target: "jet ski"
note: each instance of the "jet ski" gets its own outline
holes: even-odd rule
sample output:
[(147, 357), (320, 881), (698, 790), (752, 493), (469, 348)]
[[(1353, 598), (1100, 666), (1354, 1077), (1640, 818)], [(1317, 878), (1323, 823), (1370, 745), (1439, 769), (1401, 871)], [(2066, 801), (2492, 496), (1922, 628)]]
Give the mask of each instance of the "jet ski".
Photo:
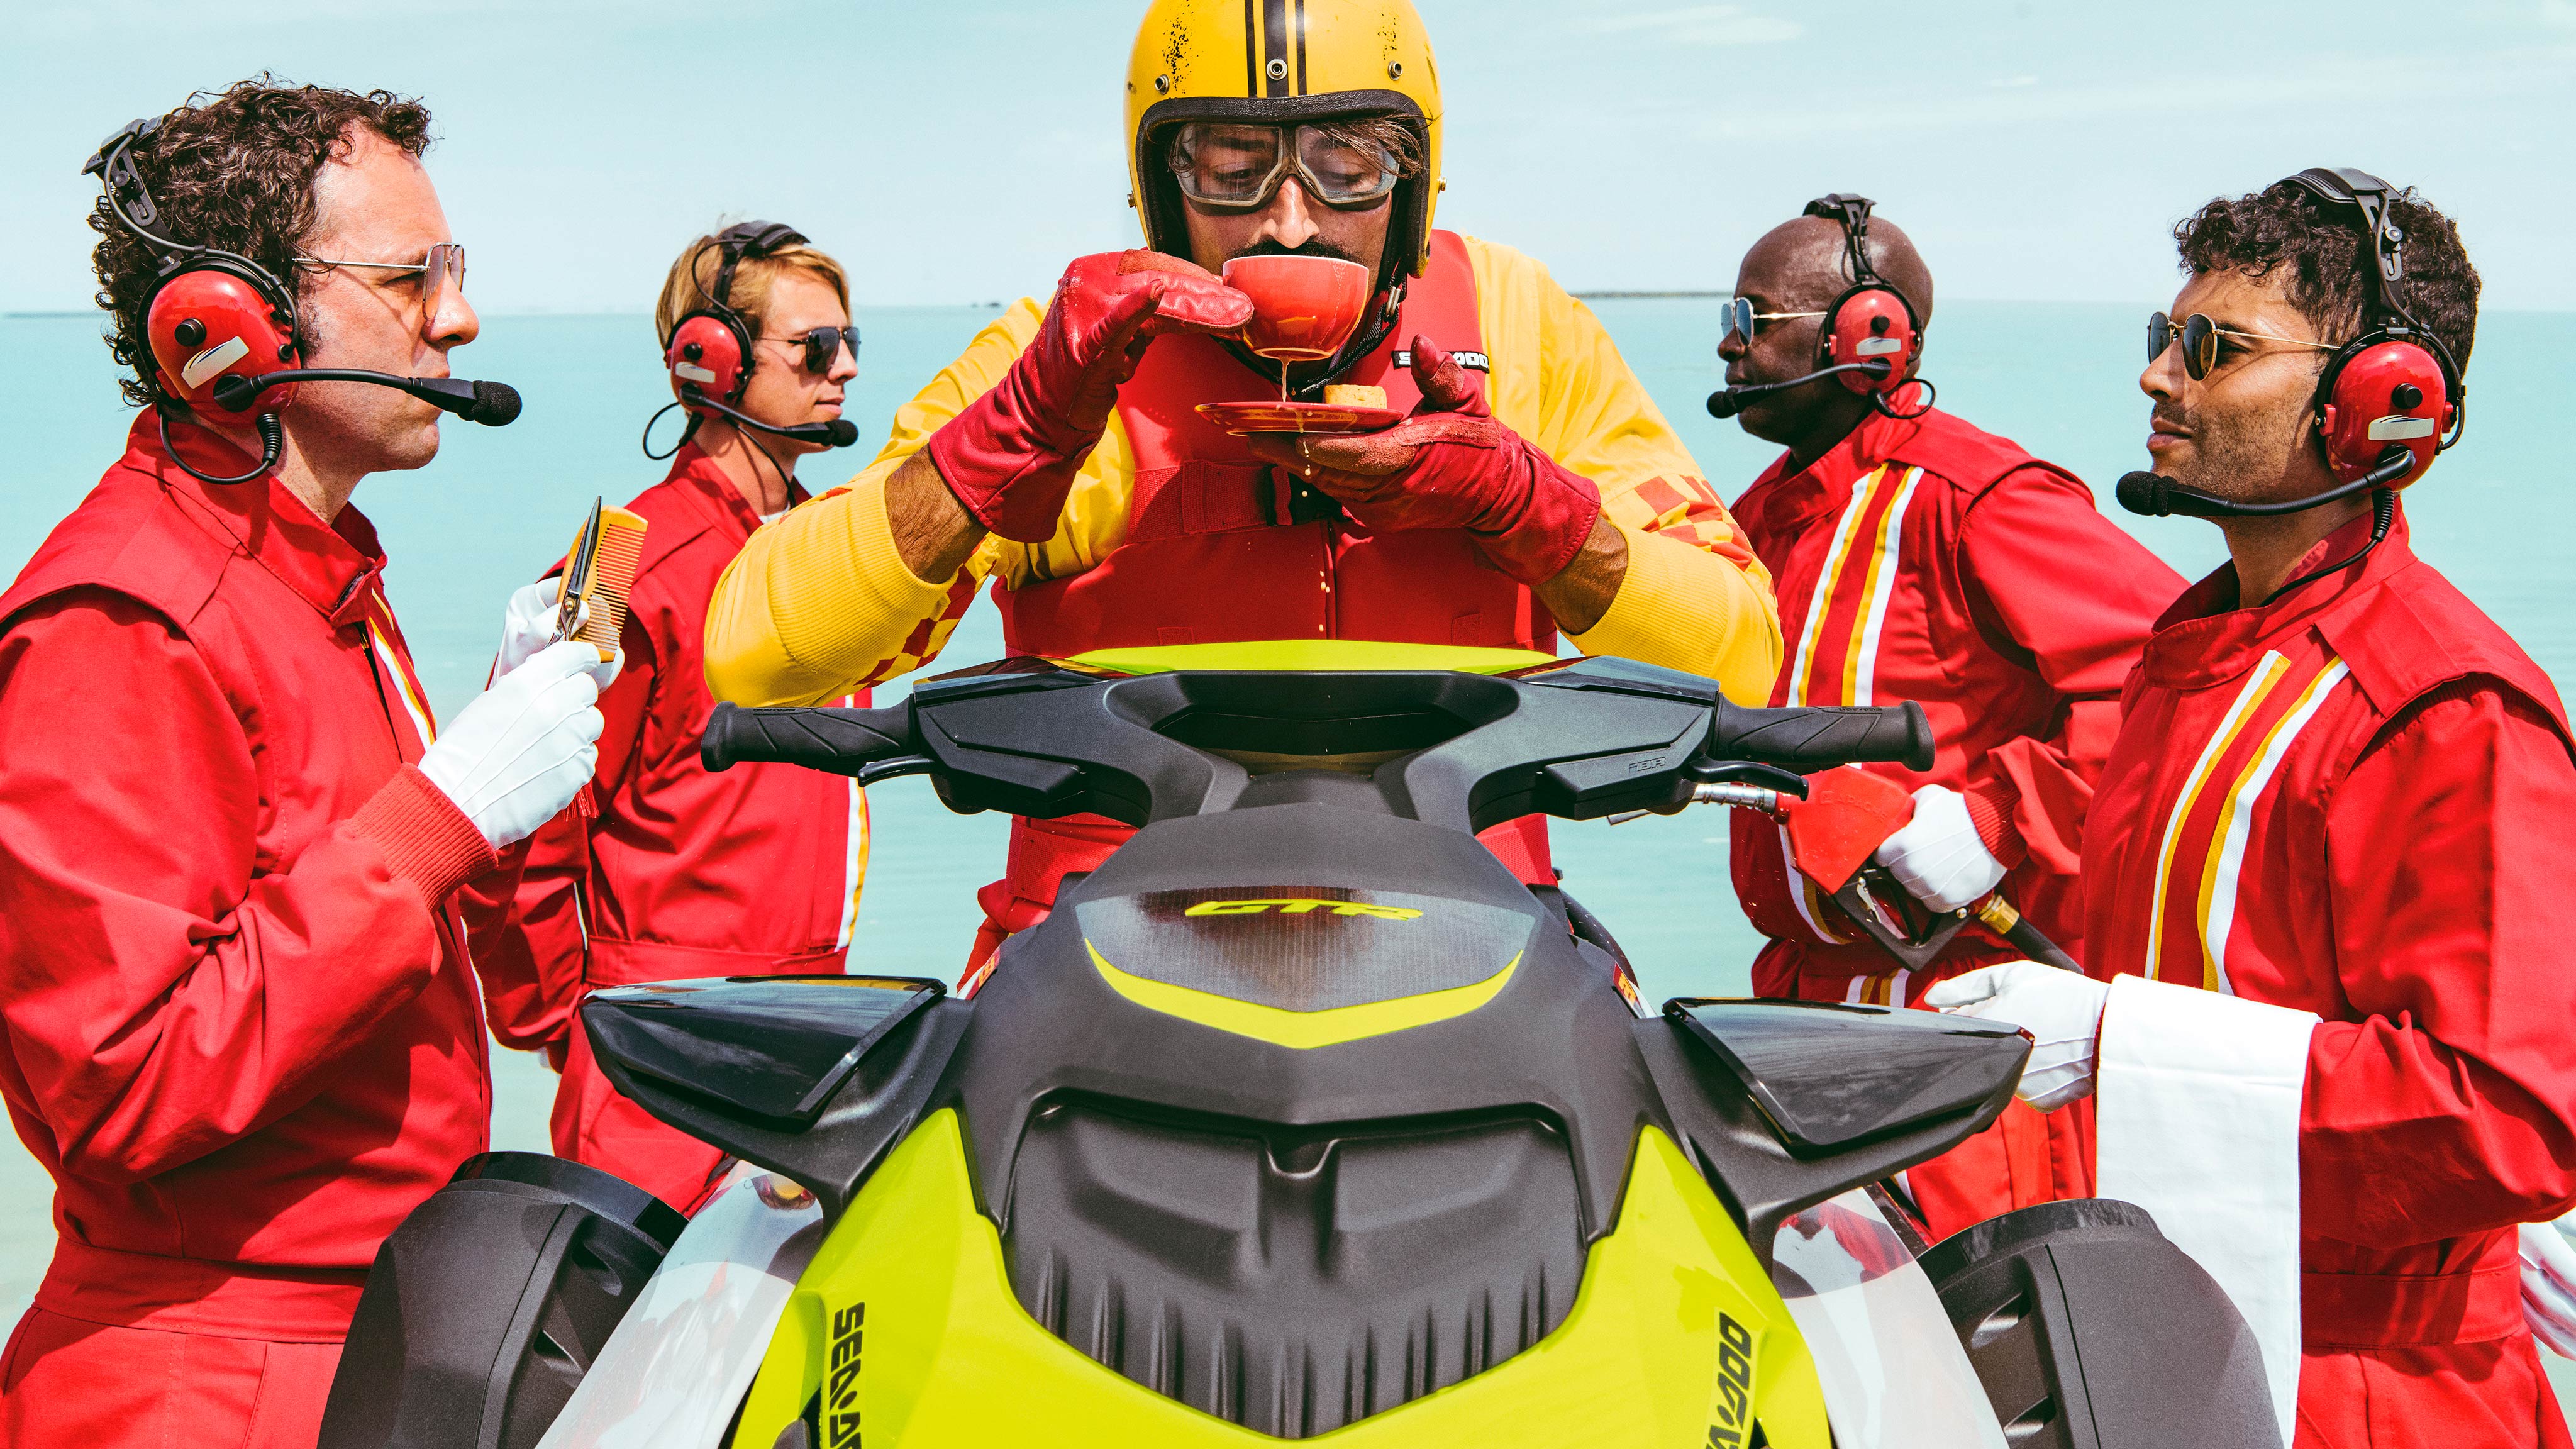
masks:
[(677, 981), (596, 991), (579, 1010), (595, 1056), (626, 1096), (741, 1163), (693, 1220), (598, 1170), (529, 1153), (477, 1157), (389, 1238), (370, 1275), (327, 1408), (323, 1448), (888, 1449), (930, 1445), (1767, 1446), (2278, 1445), (2258, 1349), (2221, 1290), (2129, 1204), (2051, 1203), (1925, 1245), (1899, 1175), (1989, 1124), (2010, 1099), (2031, 1044), (2012, 1027), (1909, 1010), (1785, 1001), (1679, 999), (1642, 1011), (1609, 929), (1556, 888), (1524, 886), (1473, 833), (1534, 812), (1572, 821), (1708, 803), (1773, 812), (1808, 793), (1807, 774), (1862, 760), (1931, 761), (1920, 709), (1747, 709), (1701, 678), (1619, 659), (1317, 642), (1016, 659), (934, 679), (885, 709), (719, 707), (702, 741), (708, 767), (779, 761), (876, 782), (924, 774), (950, 810), (1104, 816), (1139, 828), (1097, 871), (1067, 878), (1050, 917), (1011, 938), (971, 999), (926, 976), (862, 975)]

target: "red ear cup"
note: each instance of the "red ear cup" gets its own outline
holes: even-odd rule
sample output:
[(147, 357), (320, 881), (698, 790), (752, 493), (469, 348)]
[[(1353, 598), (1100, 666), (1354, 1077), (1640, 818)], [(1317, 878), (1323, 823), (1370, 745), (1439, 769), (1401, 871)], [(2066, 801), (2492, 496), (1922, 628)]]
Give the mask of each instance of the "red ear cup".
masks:
[(1888, 375), (1880, 379), (1858, 371), (1839, 374), (1840, 383), (1854, 393), (1891, 394), (1905, 384), (1919, 345), (1919, 334), (1903, 296), (1884, 284), (1868, 283), (1849, 291), (1834, 305), (1822, 338), (1828, 365), (1858, 364), (1881, 359), (1891, 364)]
[(2339, 480), (2350, 482), (2371, 470), (2392, 444), (2403, 445), (2415, 456), (2414, 466), (2389, 486), (2404, 487), (2424, 473), (2457, 415), (2444, 368), (2428, 348), (2404, 339), (2364, 340), (2340, 354), (2331, 365), (2317, 424), (2329, 468)]
[[(215, 383), (224, 376), (251, 376), (300, 366), (289, 319), (261, 286), (225, 267), (203, 266), (182, 271), (157, 287), (147, 308), (146, 330), (164, 392), (200, 410), (212, 409)], [(291, 382), (262, 392), (253, 410), (262, 413), (280, 411), (293, 401), (295, 387)]]
[(665, 356), (675, 397), (686, 400), (685, 388), (694, 387), (705, 396), (729, 403), (736, 400), (747, 380), (746, 364), (748, 341), (734, 324), (712, 312), (697, 312), (684, 317), (675, 328)]

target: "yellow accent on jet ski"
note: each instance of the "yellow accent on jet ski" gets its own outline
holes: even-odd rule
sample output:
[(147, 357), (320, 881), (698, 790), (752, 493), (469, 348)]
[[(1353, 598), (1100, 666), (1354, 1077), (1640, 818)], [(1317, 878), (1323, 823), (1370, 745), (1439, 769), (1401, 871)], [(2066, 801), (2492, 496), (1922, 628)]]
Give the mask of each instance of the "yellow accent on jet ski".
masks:
[(1132, 675), (1187, 670), (1306, 671), (1442, 671), (1495, 674), (1553, 662), (1555, 655), (1514, 649), (1321, 638), (1296, 640), (1208, 643), (1104, 649), (1086, 652), (1063, 662), (1078, 668)]
[[(1217, 1449), (1289, 1443), (1206, 1415), (1124, 1378), (1043, 1329), (1012, 1295), (998, 1231), (976, 1208), (957, 1116), (942, 1110), (896, 1147), (832, 1230), (795, 1289), (746, 1403), (735, 1444), (769, 1446), (820, 1395), (819, 1449), (1045, 1444), (1054, 1449)], [(1826, 1415), (1813, 1364), (1792, 1320), (1725, 1209), (1669, 1138), (1651, 1127), (1640, 1132), (1616, 1228), (1591, 1249), (1577, 1298), (1565, 1322), (1538, 1344), (1476, 1377), (1303, 1443), (1345, 1449), (1477, 1444), (1482, 1449), (1738, 1445), (1753, 1437), (1738, 1409), (1748, 1381), (1751, 1415), (1776, 1449), (1828, 1449)]]
[(1308, 1049), (1382, 1035), (1467, 1015), (1485, 1005), (1509, 982), (1521, 957), (1517, 954), (1496, 975), (1467, 985), (1388, 1000), (1307, 1011), (1271, 1007), (1133, 975), (1113, 966), (1086, 938), (1085, 946), (1102, 978), (1121, 995), (1146, 1009), (1224, 1031), (1296, 1049)]

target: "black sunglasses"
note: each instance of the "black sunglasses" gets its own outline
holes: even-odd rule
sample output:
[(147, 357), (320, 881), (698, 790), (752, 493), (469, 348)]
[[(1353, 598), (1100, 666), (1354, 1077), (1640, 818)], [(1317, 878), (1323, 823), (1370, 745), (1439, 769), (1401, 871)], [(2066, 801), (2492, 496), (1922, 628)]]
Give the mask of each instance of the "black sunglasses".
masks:
[(2276, 342), (2322, 351), (2337, 350), (2330, 344), (2222, 327), (2203, 314), (2193, 313), (2177, 324), (2164, 311), (2156, 311), (2149, 318), (2147, 360), (2152, 365), (2177, 338), (2182, 342), (2184, 367), (2192, 380), (2203, 380), (2215, 366), (2219, 336)]
[(836, 360), (841, 346), (846, 341), (854, 364), (859, 356), (860, 333), (856, 325), (844, 327), (816, 327), (802, 334), (780, 337), (765, 337), (761, 340), (801, 344), (803, 349), (802, 365), (807, 372), (818, 376), (828, 373)]

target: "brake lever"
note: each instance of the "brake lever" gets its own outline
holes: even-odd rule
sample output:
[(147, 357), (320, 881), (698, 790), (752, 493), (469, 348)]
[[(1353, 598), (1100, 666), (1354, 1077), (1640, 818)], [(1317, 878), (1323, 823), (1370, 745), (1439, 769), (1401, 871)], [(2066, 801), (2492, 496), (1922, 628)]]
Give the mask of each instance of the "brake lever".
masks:
[(853, 778), (863, 787), (888, 779), (911, 775), (928, 773), (936, 768), (938, 762), (931, 756), (924, 754), (904, 754), (870, 762), (862, 766)]
[(1676, 797), (1664, 806), (1623, 812), (1606, 817), (1610, 825), (1624, 824), (1651, 814), (1673, 815), (1693, 804), (1715, 804), (1751, 810), (1778, 819), (1780, 798), (1806, 799), (1810, 788), (1806, 778), (1783, 768), (1758, 762), (1698, 759), (1676, 769)]

